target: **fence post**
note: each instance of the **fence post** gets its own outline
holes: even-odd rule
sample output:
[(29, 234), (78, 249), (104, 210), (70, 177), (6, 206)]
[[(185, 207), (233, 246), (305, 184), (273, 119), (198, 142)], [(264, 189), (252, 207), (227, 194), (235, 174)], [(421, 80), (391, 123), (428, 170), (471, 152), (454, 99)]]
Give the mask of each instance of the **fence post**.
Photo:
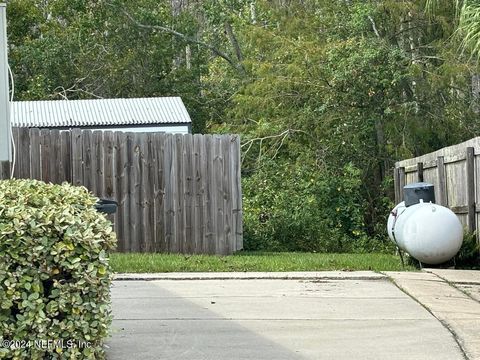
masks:
[(447, 206), (448, 201), (447, 196), (446, 180), (445, 173), (445, 168), (444, 157), (442, 156), (438, 156), (437, 159), (437, 171), (439, 186), (438, 192), (439, 196), (438, 199), (438, 203), (443, 206)]
[(423, 162), (419, 162), (418, 164), (417, 162), (417, 172), (418, 182), (422, 182), (424, 181), (423, 166)]
[(475, 175), (475, 162), (474, 147), (467, 147), (466, 152), (466, 164), (467, 186), (467, 196), (468, 218), (468, 229), (471, 233), (476, 230), (475, 198), (475, 183), (474, 179)]
[(405, 171), (405, 167), (400, 167), (399, 169), (398, 167), (399, 175), (398, 173), (399, 185), (399, 202), (403, 201), (403, 189), (405, 185), (405, 178), (406, 176)]

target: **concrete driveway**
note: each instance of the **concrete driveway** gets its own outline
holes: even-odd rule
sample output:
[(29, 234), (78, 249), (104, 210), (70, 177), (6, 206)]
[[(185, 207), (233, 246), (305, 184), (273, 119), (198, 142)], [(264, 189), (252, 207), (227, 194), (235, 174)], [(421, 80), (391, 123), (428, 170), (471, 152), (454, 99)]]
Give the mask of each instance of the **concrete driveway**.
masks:
[(458, 339), (437, 317), (395, 285), (387, 276), (370, 272), (321, 272), (317, 273), (266, 273), (119, 275), (113, 284), (112, 295), (114, 319), (112, 327), (113, 337), (108, 341), (107, 357), (112, 360), (149, 359), (266, 359), (389, 359), (420, 359), (451, 360), (468, 358)]

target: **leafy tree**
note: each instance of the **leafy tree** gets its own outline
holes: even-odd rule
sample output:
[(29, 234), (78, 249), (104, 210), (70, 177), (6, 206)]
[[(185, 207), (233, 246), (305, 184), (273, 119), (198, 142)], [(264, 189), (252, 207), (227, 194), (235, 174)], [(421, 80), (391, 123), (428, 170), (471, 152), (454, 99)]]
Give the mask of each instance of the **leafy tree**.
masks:
[[(210, 71), (212, 86), (225, 93), (230, 100), (219, 122), (215, 119), (210, 123), (212, 131), (240, 132), (244, 139), (244, 175), (249, 178), (276, 176), (269, 164), (271, 175), (263, 169), (271, 158), (276, 160), (281, 168), (282, 161), (289, 161), (297, 167), (299, 157), (316, 166), (315, 171), (338, 177), (346, 163), (350, 163), (361, 171), (361, 197), (364, 208), (365, 230), (371, 235), (384, 236), (385, 215), (391, 206), (391, 170), (396, 159), (418, 155), (462, 140), (470, 136), (478, 127), (467, 80), (471, 68), (467, 61), (457, 59), (448, 39), (449, 26), (438, 17), (432, 20), (424, 11), (424, 5), (417, 2), (365, 1), (336, 2), (310, 1), (278, 5), (257, 0), (257, 22), (243, 25), (239, 37), (244, 46), (244, 63), (248, 78), (233, 77), (224, 64), (214, 63)], [(246, 198), (254, 196), (246, 186)], [(288, 209), (280, 208), (275, 211), (288, 213)]]

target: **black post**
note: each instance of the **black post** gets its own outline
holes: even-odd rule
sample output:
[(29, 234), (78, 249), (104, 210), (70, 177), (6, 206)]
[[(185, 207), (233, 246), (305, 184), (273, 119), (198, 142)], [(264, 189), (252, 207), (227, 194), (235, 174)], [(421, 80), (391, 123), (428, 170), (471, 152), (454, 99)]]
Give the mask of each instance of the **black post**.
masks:
[(418, 182), (422, 182), (424, 181), (423, 166), (423, 162), (419, 162), (418, 164), (417, 162), (417, 170)]

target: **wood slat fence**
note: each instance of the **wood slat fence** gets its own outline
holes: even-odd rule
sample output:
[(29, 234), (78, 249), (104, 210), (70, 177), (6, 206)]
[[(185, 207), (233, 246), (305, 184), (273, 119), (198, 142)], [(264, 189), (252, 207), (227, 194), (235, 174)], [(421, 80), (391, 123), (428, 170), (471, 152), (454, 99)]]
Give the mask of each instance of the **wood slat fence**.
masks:
[[(98, 197), (116, 200), (119, 204), (116, 214), (111, 216), (118, 239), (118, 252), (158, 252), (181, 253), (230, 254), (243, 248), (241, 175), (240, 170), (240, 138), (236, 135), (190, 135), (155, 133), (106, 132), (75, 129), (68, 131), (15, 128), (13, 133), (16, 146), (17, 159), (14, 174), (15, 178), (32, 178), (54, 183), (68, 182), (86, 187)], [(4, 178), (7, 171), (3, 163)]]
[(453, 146), (443, 148), (437, 151), (421, 156), (397, 162), (394, 171), (395, 195), (396, 203), (403, 201), (403, 186), (415, 182), (425, 181), (434, 185), (436, 202), (449, 208), (456, 213), (463, 225), (470, 231), (476, 231), (480, 218), (480, 185), (479, 181), (480, 161), (480, 136)]

